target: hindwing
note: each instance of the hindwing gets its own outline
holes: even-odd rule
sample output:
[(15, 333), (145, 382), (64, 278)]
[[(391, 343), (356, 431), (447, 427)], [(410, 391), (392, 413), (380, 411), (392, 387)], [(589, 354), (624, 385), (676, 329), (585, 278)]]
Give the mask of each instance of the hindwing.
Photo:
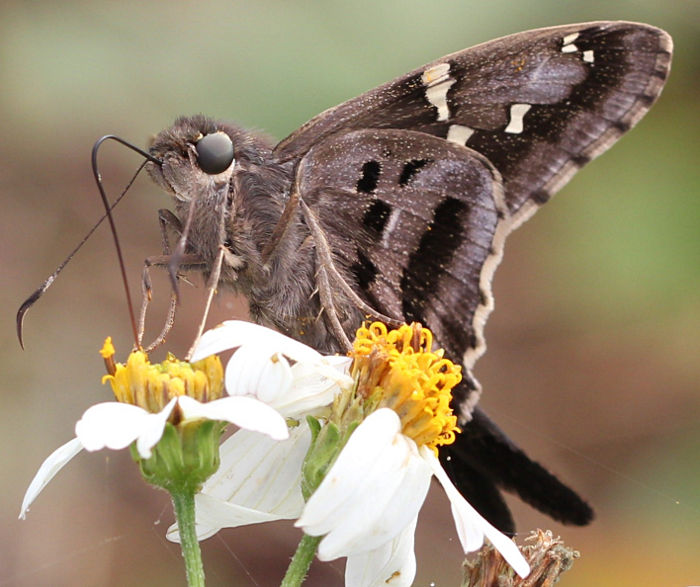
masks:
[(493, 250), (493, 242), (499, 221), (506, 213), (500, 176), (486, 158), (469, 149), (412, 130), (357, 130), (331, 137), (314, 147), (300, 163), (297, 173), (297, 189), (317, 217), (329, 243), (339, 271), (368, 304), (383, 313), (407, 321), (419, 321), (431, 328), (442, 346), (459, 356), (467, 346), (474, 346), (482, 332), (472, 324), (478, 307), (490, 300), (490, 294), (482, 289), (482, 269)]

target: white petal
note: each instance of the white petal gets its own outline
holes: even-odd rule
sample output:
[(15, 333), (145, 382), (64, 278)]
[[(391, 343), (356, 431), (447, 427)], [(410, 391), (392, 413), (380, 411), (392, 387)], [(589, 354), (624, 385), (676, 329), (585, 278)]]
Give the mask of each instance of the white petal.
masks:
[(307, 503), (303, 513), (296, 525), (304, 528), (305, 532), (314, 535), (326, 534), (329, 516), (336, 510), (340, 509), (345, 503), (362, 485), (367, 472), (368, 461), (374, 457), (375, 444), (386, 447), (400, 430), (400, 422), (393, 411), (382, 409), (371, 414), (354, 432), (331, 469)]
[[(266, 436), (244, 430), (237, 431), (222, 444), (220, 451), (221, 465), (217, 472), (205, 483), (201, 493), (196, 496), (197, 503), (195, 511), (198, 537), (202, 539), (212, 535), (222, 528), (280, 519), (294, 519), (301, 513), (304, 503), (301, 491), (301, 465), (310, 445), (311, 433), (306, 425), (291, 429), (289, 440), (275, 441)], [(168, 537), (172, 540), (177, 528), (171, 527)]]
[(55, 450), (42, 464), (30, 484), (25, 494), (21, 507), (19, 518), (24, 520), (30, 506), (42, 490), (67, 463), (83, 449), (83, 446), (78, 438), (75, 438)]
[(311, 435), (308, 426), (302, 425), (291, 429), (289, 439), (279, 442), (258, 434), (243, 430), (237, 432), (224, 442), (220, 448), (221, 464), (220, 468), (204, 485), (202, 492), (244, 506), (274, 512), (291, 512), (298, 516), (304, 504), (300, 487), (302, 462), (309, 448)]
[(235, 352), (227, 364), (225, 374), (226, 389), (229, 395), (245, 395), (255, 397), (269, 404), (274, 406), (279, 397), (284, 397), (288, 392), (292, 383), (291, 369), (287, 360), (276, 351), (271, 351), (269, 347), (258, 343), (245, 344)]
[[(195, 499), (195, 505), (196, 519), (195, 526), (198, 540), (203, 540), (212, 536), (222, 528), (231, 527), (279, 520), (285, 517), (223, 501), (205, 494), (196, 494)], [(178, 527), (176, 523), (170, 526), (166, 533), (166, 538), (173, 542), (180, 542)]]
[(296, 363), (291, 368), (293, 383), (284, 395), (280, 396), (275, 402), (274, 407), (287, 417), (295, 417), (321, 408), (330, 405), (335, 397), (341, 390), (340, 386), (349, 387), (352, 383), (352, 378), (345, 373), (350, 362), (349, 357), (325, 357), (322, 362), (314, 364), (302, 363)]
[(414, 550), (414, 537), (417, 520), (416, 516), (397, 537), (378, 548), (368, 552), (348, 557), (345, 573), (345, 587), (365, 587), (369, 586), (396, 587), (410, 587), (413, 583), (416, 571), (416, 562)]
[(91, 406), (76, 424), (76, 434), (87, 451), (94, 451), (106, 448), (117, 450), (125, 448), (136, 440), (139, 453), (144, 459), (150, 457), (152, 448), (161, 438), (165, 424), (175, 403), (173, 398), (160, 413), (152, 414), (137, 406), (116, 402), (107, 402)]
[[(303, 515), (297, 523), (309, 535), (326, 535), (319, 545), (318, 556), (320, 560), (327, 560), (372, 550), (393, 540), (417, 515), (427, 493), (432, 475), (429, 467), (419, 455), (414, 442), (400, 434), (400, 422), (393, 410), (383, 409), (373, 413), (359, 426), (320, 486), (308, 502)], [(362, 458), (354, 457), (359, 445)], [(385, 436), (386, 429), (393, 431), (393, 436)], [(338, 495), (346, 497), (343, 501), (338, 501)], [(308, 522), (318, 515), (315, 523)]]
[[(204, 334), (193, 359), (197, 359), (212, 353), (231, 348), (237, 348), (226, 366), (225, 381), (229, 395), (243, 395), (255, 397), (275, 408), (286, 417), (294, 417), (329, 405), (339, 390), (338, 385), (351, 385), (352, 381), (347, 372), (350, 362), (350, 358), (337, 356), (325, 357), (312, 349), (279, 333), (255, 324), (237, 321), (230, 321)], [(288, 358), (296, 362), (291, 368)]]
[(240, 347), (248, 343), (258, 343), (268, 348), (272, 353), (278, 352), (295, 361), (311, 361), (318, 360), (321, 356), (317, 351), (278, 332), (256, 324), (242, 321), (226, 321), (221, 325), (208, 331), (203, 334), (192, 356), (192, 361), (197, 361), (207, 356), (231, 349)]
[(153, 414), (149, 413), (143, 423), (143, 427), (137, 439), (137, 450), (140, 456), (145, 459), (149, 458), (152, 452), (152, 448), (159, 442), (163, 434), (166, 423), (174, 407), (177, 398), (172, 398), (161, 412)]
[(129, 445), (139, 436), (143, 423), (149, 414), (141, 408), (130, 404), (115, 402), (107, 402), (94, 405), (87, 409), (80, 420), (76, 423), (75, 430), (77, 436), (88, 451), (95, 451), (107, 447), (114, 449), (122, 449)]
[(429, 464), (434, 474), (442, 485), (450, 501), (453, 515), (460, 540), (464, 549), (465, 553), (477, 550), (482, 546), (484, 536), (488, 538), (494, 546), (520, 577), (525, 578), (530, 572), (529, 565), (515, 543), (485, 520), (464, 498), (452, 483), (434, 454), (428, 447), (421, 447), (421, 453), (423, 457)]
[(205, 403), (200, 402), (188, 396), (179, 396), (178, 401), (185, 419), (207, 418), (205, 419), (227, 421), (245, 429), (263, 433), (277, 440), (287, 439), (289, 435), (285, 419), (273, 408), (254, 398), (241, 396), (231, 396)]
[(372, 550), (394, 539), (418, 514), (428, 492), (432, 475), (430, 469), (418, 455), (413, 442), (399, 434), (390, 449), (382, 451), (378, 447), (370, 458), (376, 459), (359, 489), (340, 511), (335, 513), (333, 522), (335, 526), (327, 534), (319, 545), (318, 556), (320, 560), (330, 560)]
[(432, 476), (430, 468), (423, 459), (418, 456), (414, 441), (401, 436), (401, 439), (410, 447), (410, 451), (404, 452), (405, 458), (403, 469), (399, 475), (401, 479), (391, 497), (388, 506), (367, 522), (363, 532), (365, 536), (360, 536), (349, 552), (362, 552), (390, 540), (395, 539), (397, 531), (402, 531), (411, 521), (416, 519), (428, 493)]

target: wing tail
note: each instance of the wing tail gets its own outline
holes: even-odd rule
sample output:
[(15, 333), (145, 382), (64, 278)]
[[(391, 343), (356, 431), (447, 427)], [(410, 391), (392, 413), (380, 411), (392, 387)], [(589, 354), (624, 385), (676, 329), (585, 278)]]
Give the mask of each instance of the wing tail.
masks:
[(515, 528), (509, 510), (498, 493), (498, 489), (516, 493), (525, 502), (561, 523), (581, 526), (589, 524), (594, 516), (593, 510), (580, 496), (514, 444), (506, 435), (480, 408), (476, 408), (472, 419), (465, 427), (454, 443), (440, 452), (441, 461), (452, 480), (465, 497), (486, 519), (503, 532), (513, 535)]

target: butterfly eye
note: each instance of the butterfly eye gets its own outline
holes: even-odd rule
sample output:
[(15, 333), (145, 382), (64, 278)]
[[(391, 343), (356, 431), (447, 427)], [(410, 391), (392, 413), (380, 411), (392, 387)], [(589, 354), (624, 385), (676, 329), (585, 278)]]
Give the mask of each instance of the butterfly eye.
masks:
[(225, 133), (219, 131), (205, 136), (197, 142), (196, 147), (198, 162), (200, 169), (206, 173), (211, 175), (215, 175), (223, 172), (230, 166), (234, 158), (234, 151), (232, 142), (229, 136)]

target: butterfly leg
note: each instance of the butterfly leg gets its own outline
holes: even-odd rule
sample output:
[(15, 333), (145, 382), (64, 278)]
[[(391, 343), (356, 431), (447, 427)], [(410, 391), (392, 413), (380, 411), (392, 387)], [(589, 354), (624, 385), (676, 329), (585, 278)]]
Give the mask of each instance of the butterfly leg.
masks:
[[(225, 245), (226, 233), (225, 225), (227, 216), (227, 208), (224, 202), (220, 202), (217, 207), (217, 211), (219, 215), (218, 224), (219, 243), (218, 247), (218, 251), (211, 269), (207, 284), (207, 298), (202, 316), (198, 328), (197, 333), (184, 359), (189, 360), (193, 353), (195, 348), (201, 337), (211, 306), (212, 301), (218, 285), (224, 260), (231, 266), (236, 266), (241, 260), (231, 253)], [(175, 255), (179, 253), (180, 257), (176, 259), (178, 263), (188, 257), (184, 253), (184, 249), (191, 221), (193, 208), (195, 199), (193, 200), (184, 230), (179, 242)]]
[(332, 290), (329, 279), (328, 272), (324, 266), (320, 266), (316, 275), (321, 303), (321, 311), (319, 318), (323, 315), (327, 316), (330, 323), (330, 328), (344, 352), (349, 352), (352, 348), (352, 344), (340, 322), (333, 298)]
[(161, 243), (162, 255), (149, 257), (145, 260), (142, 278), (142, 287), (144, 295), (150, 301), (152, 293), (152, 283), (150, 277), (149, 268), (152, 266), (164, 266), (164, 260), (170, 258), (171, 252), (169, 229), (173, 231), (178, 237), (182, 232), (182, 227), (180, 221), (174, 213), (167, 209), (159, 209), (158, 214), (159, 225), (161, 236)]
[[(147, 309), (152, 297), (152, 282), (150, 276), (150, 267), (170, 267), (172, 258), (169, 234), (169, 230), (173, 230), (178, 236), (182, 231), (181, 223), (172, 211), (162, 208), (159, 212), (159, 222), (163, 254), (145, 258), (142, 276), (142, 303), (139, 316), (138, 333), (138, 341), (141, 345), (144, 333)], [(168, 313), (164, 325), (160, 333), (156, 338), (145, 350), (149, 352), (161, 344), (172, 328), (174, 321), (177, 302), (176, 292), (172, 290)], [(204, 265), (203, 261), (196, 255), (184, 255), (180, 260), (180, 265)]]
[[(149, 269), (153, 266), (161, 266), (165, 263), (165, 259), (170, 256), (170, 245), (168, 231), (169, 226), (177, 233), (181, 233), (181, 223), (174, 213), (167, 209), (160, 209), (158, 213), (159, 225), (161, 236), (161, 247), (164, 255), (145, 258), (142, 276), (142, 302), (139, 316), (138, 333), (138, 342), (141, 346), (145, 329), (145, 323), (147, 308), (152, 298), (152, 282)], [(167, 317), (163, 329), (159, 335), (147, 350), (157, 347), (163, 340), (172, 327), (175, 315), (176, 298), (172, 294)]]
[[(381, 313), (370, 306), (359, 297), (339, 272), (333, 261), (330, 247), (326, 238), (313, 211), (302, 201), (300, 203), (305, 219), (313, 237), (318, 260), (319, 294), (334, 333), (349, 349), (351, 345), (339, 320), (337, 312), (333, 303), (333, 285), (338, 286), (351, 305), (359, 309), (366, 317), (382, 321), (391, 326), (398, 327), (403, 321)], [(342, 338), (338, 334), (342, 332)]]
[(194, 349), (202, 335), (204, 328), (211, 306), (212, 301), (220, 278), (223, 261), (227, 250), (223, 244), (220, 246), (209, 277), (207, 285), (207, 298), (204, 311), (198, 327), (197, 333), (184, 359), (189, 361), (194, 351)]

